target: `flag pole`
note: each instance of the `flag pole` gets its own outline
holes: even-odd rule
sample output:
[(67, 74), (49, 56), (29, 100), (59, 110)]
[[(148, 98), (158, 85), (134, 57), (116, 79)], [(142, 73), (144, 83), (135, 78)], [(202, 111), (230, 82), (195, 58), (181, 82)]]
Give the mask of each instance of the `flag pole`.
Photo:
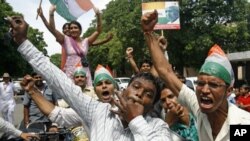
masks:
[[(39, 9), (41, 8), (42, 0), (40, 0)], [(40, 10), (38, 14), (37, 12), (36, 21), (38, 18), (39, 13), (40, 15)]]
[(164, 36), (164, 33), (162, 29), (161, 32), (161, 36)]

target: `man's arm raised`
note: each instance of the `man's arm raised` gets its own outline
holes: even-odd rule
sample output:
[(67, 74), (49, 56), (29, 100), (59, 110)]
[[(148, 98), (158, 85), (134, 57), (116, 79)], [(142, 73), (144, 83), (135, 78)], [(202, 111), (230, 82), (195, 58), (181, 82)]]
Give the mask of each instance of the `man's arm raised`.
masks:
[(153, 34), (153, 29), (155, 25), (157, 22), (157, 18), (158, 14), (156, 10), (154, 12), (150, 12), (143, 15), (141, 19), (142, 30), (143, 30), (146, 41), (147, 44), (153, 61), (154, 66), (158, 73), (160, 77), (161, 78), (162, 78), (173, 93), (178, 95), (181, 88), (183, 84), (177, 77), (174, 73), (172, 69), (171, 65), (165, 57), (159, 45), (159, 41), (157, 37)]
[(94, 10), (96, 14), (97, 20), (97, 24), (96, 31), (89, 36), (88, 39), (89, 45), (93, 44), (94, 42), (98, 37), (101, 33), (102, 31), (102, 24), (101, 15), (99, 9), (98, 9), (94, 7)]
[(49, 13), (49, 23), (45, 17), (44, 18), (43, 12), (41, 7), (38, 8), (37, 11), (38, 14), (41, 18), (43, 22), (46, 27), (54, 36), (59, 43), (62, 44), (64, 43), (64, 35), (55, 28), (54, 15), (54, 14), (56, 7), (53, 5), (51, 5)]
[(134, 59), (132, 54), (133, 52), (133, 48), (132, 47), (128, 47), (126, 50), (126, 55), (127, 59), (129, 62), (131, 66), (131, 67), (133, 70), (135, 74), (139, 73), (139, 68), (138, 68), (136, 63)]

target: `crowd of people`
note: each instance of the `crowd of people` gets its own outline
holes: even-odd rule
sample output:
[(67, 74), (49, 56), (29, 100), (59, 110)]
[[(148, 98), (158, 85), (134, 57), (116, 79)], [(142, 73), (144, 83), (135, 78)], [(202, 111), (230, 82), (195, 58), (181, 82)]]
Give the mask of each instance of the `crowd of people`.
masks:
[[(25, 140), (38, 137), (30, 133), (27, 129), (31, 123), (40, 122), (44, 123), (48, 132), (56, 132), (59, 128), (64, 127), (72, 130), (80, 128), (81, 133), (75, 134), (83, 140), (97, 140), (146, 141), (169, 141), (176, 140), (173, 135), (177, 135), (178, 139), (190, 141), (230, 141), (230, 125), (241, 124), (250, 124), (250, 92), (250, 87), (244, 84), (239, 91), (240, 95), (235, 95), (229, 100), (228, 96), (232, 93), (234, 80), (232, 67), (224, 52), (218, 45), (214, 45), (210, 50), (208, 56), (201, 67), (198, 76), (196, 91), (192, 90), (185, 85), (183, 78), (179, 77), (172, 67), (168, 60), (167, 41), (164, 37), (158, 35), (153, 32), (154, 27), (157, 22), (158, 16), (157, 11), (149, 12), (142, 15), (141, 20), (142, 31), (152, 59), (144, 59), (140, 65), (137, 65), (133, 57), (133, 48), (129, 47), (126, 51), (127, 59), (133, 69), (134, 73), (126, 89), (122, 91), (117, 91), (117, 85), (111, 73), (101, 65), (96, 66), (93, 82), (92, 81), (88, 65), (84, 61), (88, 51), (88, 47), (94, 43), (101, 31), (101, 17), (99, 11), (95, 9), (97, 17), (97, 29), (92, 35), (84, 39), (80, 37), (82, 29), (80, 23), (73, 21), (63, 27), (63, 34), (55, 29), (53, 14), (55, 7), (51, 7), (49, 23), (44, 17), (41, 8), (37, 10), (47, 28), (61, 45), (66, 55), (66, 62), (61, 69), (57, 67), (41, 52), (28, 40), (27, 35), (28, 25), (22, 17), (16, 16), (10, 17), (11, 31), (14, 40), (18, 46), (17, 50), (32, 67), (35, 72), (30, 75), (24, 76), (21, 85), (25, 91), (25, 97), (23, 102), (24, 110), (23, 131), (20, 131), (11, 124), (13, 121), (13, 109), (10, 107), (16, 104), (13, 102), (6, 102), (6, 99), (11, 99), (14, 94), (12, 83), (9, 83), (9, 74), (5, 73), (3, 76), (4, 80), (0, 85), (1, 91), (0, 95), (1, 111), (4, 116), (4, 120), (0, 119), (0, 130), (14, 136), (19, 136)], [(9, 107), (7, 111), (2, 105)], [(46, 86), (43, 82), (43, 79), (47, 82)], [(108, 42), (109, 38), (101, 43)]]

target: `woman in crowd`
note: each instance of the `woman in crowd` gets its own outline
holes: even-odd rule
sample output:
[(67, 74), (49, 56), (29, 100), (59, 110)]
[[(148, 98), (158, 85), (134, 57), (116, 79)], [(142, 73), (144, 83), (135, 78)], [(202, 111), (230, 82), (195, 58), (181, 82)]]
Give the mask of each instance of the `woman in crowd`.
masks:
[(69, 34), (62, 33), (57, 30), (56, 30), (54, 22), (54, 17), (53, 19), (55, 8), (57, 7), (53, 6), (50, 9), (50, 18), (49, 23), (46, 24), (44, 16), (43, 16), (41, 8), (38, 9), (38, 13), (42, 18), (45, 24), (48, 29), (55, 37), (57, 41), (61, 44), (65, 51), (66, 57), (65, 56), (66, 60), (62, 59), (63, 62), (64, 60), (66, 65), (62, 64), (64, 72), (66, 73), (68, 77), (72, 78), (73, 73), (76, 68), (76, 67), (80, 67), (82, 66), (87, 73), (87, 79), (88, 77), (87, 84), (88, 86), (92, 86), (92, 82), (91, 73), (89, 68), (89, 64), (87, 59), (87, 55), (89, 47), (89, 46), (93, 44), (100, 34), (102, 30), (101, 23), (101, 17), (100, 13), (98, 9), (94, 8), (97, 18), (97, 28), (95, 32), (93, 33), (88, 37), (83, 39), (80, 36), (82, 32), (82, 28), (79, 22), (75, 21), (71, 21), (69, 24)]
[(163, 113), (162, 117), (168, 124), (171, 130), (172, 130), (181, 136), (185, 139), (189, 141), (198, 141), (198, 137), (197, 130), (195, 124), (195, 120), (193, 115), (189, 112), (187, 108), (183, 107), (177, 100), (177, 96), (173, 94), (173, 92), (169, 89), (168, 89), (164, 83), (161, 83), (160, 88), (160, 95), (161, 93), (160, 100), (162, 102), (160, 102), (163, 109), (164, 115)]

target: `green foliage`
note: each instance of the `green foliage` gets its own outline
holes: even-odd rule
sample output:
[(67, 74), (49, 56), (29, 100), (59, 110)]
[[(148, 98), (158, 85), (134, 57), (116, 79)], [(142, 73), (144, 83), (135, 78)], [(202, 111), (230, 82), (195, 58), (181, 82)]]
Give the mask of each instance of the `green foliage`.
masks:
[(38, 29), (34, 29), (30, 27), (28, 33), (28, 38), (38, 49), (39, 50), (43, 52), (45, 56), (46, 55), (47, 57), (47, 50), (44, 48), (47, 47), (47, 45), (44, 40), (43, 36), (43, 32), (40, 32)]
[[(117, 68), (121, 67), (121, 62), (124, 57), (125, 56), (121, 56), (122, 49), (122, 45), (115, 33), (116, 33), (115, 29), (112, 29), (110, 32), (114, 33), (114, 36), (112, 40), (105, 44), (99, 46), (91, 47), (91, 48), (88, 54), (88, 60), (90, 60), (91, 68), (91, 70), (95, 70), (95, 68), (97, 65), (98, 64), (108, 65), (112, 67), (112, 68), (115, 66)], [(104, 33), (100, 35), (100, 38), (106, 38), (104, 37), (108, 34)]]
[(10, 7), (5, 1), (1, 1), (3, 2), (0, 2), (0, 10), (1, 8), (0, 13), (0, 39), (3, 39), (4, 35), (4, 32), (5, 34), (8, 30), (8, 26), (6, 22), (4, 20), (5, 17), (7, 17), (7, 15), (12, 15), (15, 13), (12, 11), (12, 7)]
[(188, 0), (182, 0), (180, 4), (181, 30), (177, 31), (165, 31), (165, 35), (168, 39), (169, 43), (168, 49), (170, 53), (171, 51), (170, 58), (172, 63), (180, 69), (184, 66), (189, 66), (199, 68), (203, 62), (205, 58), (210, 47), (214, 44), (219, 44), (225, 52), (245, 51), (250, 48), (248, 44), (249, 40), (249, 31), (247, 19), (248, 15), (249, 8), (249, 3), (245, 0), (230, 1), (220, 0), (213, 0), (209, 1), (205, 0), (195, 1), (195, 2)]
[[(198, 69), (204, 60), (210, 47), (214, 44), (218, 44), (227, 52), (244, 51), (249, 50), (249, 32), (250, 26), (249, 22), (250, 18), (249, 12), (250, 6), (247, 0), (239, 0), (235, 1), (231, 0), (201, 0), (197, 1), (183, 0), (180, 3), (181, 30), (164, 30), (164, 35), (168, 40), (168, 49), (171, 63), (178, 69), (181, 70), (184, 66), (193, 67)], [(107, 44), (92, 48), (88, 54), (93, 70), (98, 63), (103, 64), (109, 64), (111, 68), (116, 69), (119, 75), (128, 75), (130, 70), (129, 65), (124, 58), (126, 48), (130, 46), (134, 48), (134, 57), (137, 63), (149, 55), (140, 26), (141, 10), (141, 1), (132, 1), (116, 0), (111, 2), (107, 5), (107, 9), (103, 11), (102, 17), (103, 23), (103, 32), (101, 37), (105, 37), (106, 33), (111, 31), (115, 34), (114, 39)], [(85, 35), (90, 35), (95, 29), (95, 20), (94, 20), (91, 28), (89, 28)], [(161, 0), (143, 0), (146, 2), (159, 1)], [(155, 32), (160, 33), (160, 31), (156, 31)]]
[[(97, 64), (107, 64), (117, 71), (118, 75), (129, 75), (126, 73), (130, 73), (130, 71), (125, 70), (131, 66), (126, 62), (125, 57), (125, 52), (126, 48), (132, 46), (134, 49), (134, 54), (135, 58), (138, 58), (138, 62), (144, 58), (142, 54), (146, 51), (143, 34), (142, 34), (140, 26), (141, 8), (140, 6), (141, 2), (139, 1), (131, 1), (131, 2), (120, 0), (116, 1), (112, 1), (107, 5), (107, 9), (103, 11), (102, 17), (103, 23), (103, 32), (100, 38), (104, 38), (108, 32), (112, 32), (114, 35), (113, 39), (109, 43), (102, 45), (98, 47), (91, 48), (88, 57), (91, 63), (92, 69), (93, 71)], [(88, 29), (84, 36), (90, 35), (95, 29), (94, 22), (93, 27)]]
[(57, 53), (58, 54), (54, 54), (50, 56), (50, 61), (59, 68), (60, 68), (61, 62), (61, 54)]
[[(22, 15), (19, 13), (17, 13), (13, 11), (11, 6), (3, 0), (0, 3), (0, 43), (1, 41), (0, 50), (1, 50), (0, 55), (2, 59), (0, 59), (0, 75), (4, 72), (8, 72), (14, 77), (21, 77), (28, 73), (32, 72), (32, 68), (29, 65), (21, 56), (17, 51), (17, 47), (13, 42), (10, 36), (10, 34), (8, 34), (9, 26), (3, 19), (8, 16), (17, 15)], [(30, 27), (29, 29), (28, 36), (29, 40), (40, 50), (44, 52), (46, 56), (47, 52), (46, 49), (43, 47), (47, 46), (43, 38), (43, 33), (38, 31), (37, 29), (34, 29)]]

